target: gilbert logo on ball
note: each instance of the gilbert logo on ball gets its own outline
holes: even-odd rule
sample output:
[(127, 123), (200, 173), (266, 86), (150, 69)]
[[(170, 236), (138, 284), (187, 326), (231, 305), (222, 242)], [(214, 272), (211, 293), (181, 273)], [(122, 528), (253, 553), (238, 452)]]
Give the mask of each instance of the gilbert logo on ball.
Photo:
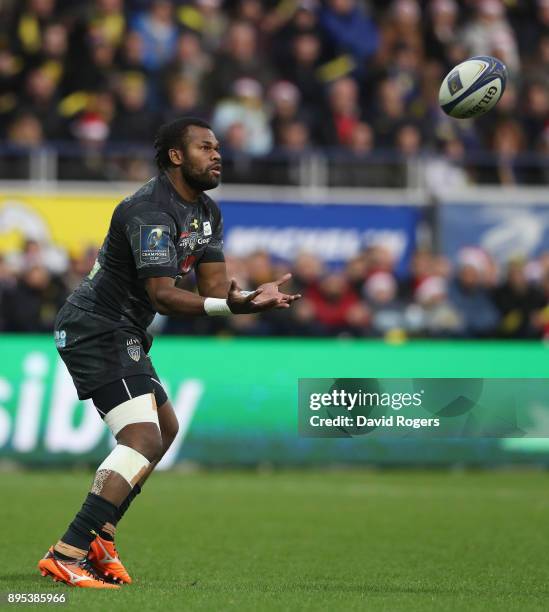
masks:
[(491, 110), (500, 99), (505, 89), (507, 78), (507, 70), (504, 64), (496, 58), (488, 56), (477, 56), (469, 59), (452, 69), (442, 82), (439, 93), (439, 102), (444, 112), (455, 118), (472, 118), (477, 117)]

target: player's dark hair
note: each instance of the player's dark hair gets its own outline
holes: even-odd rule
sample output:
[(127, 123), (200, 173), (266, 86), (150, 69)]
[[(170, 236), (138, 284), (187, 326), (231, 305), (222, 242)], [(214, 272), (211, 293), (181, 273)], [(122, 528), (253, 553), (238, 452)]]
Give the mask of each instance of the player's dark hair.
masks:
[(173, 148), (179, 148), (181, 144), (185, 144), (186, 134), (189, 127), (194, 126), (211, 129), (211, 126), (205, 121), (201, 119), (193, 117), (183, 117), (161, 126), (158, 131), (154, 143), (156, 164), (160, 170), (165, 170), (173, 166), (169, 156), (169, 150)]

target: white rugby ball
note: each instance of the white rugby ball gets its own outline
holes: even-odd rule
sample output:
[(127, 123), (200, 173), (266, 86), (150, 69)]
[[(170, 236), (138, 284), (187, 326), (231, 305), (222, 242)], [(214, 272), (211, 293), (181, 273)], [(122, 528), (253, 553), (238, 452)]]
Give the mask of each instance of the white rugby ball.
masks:
[(472, 118), (477, 117), (491, 110), (500, 99), (505, 89), (507, 78), (507, 70), (504, 64), (496, 58), (488, 56), (477, 56), (469, 59), (452, 69), (444, 79), (439, 92), (439, 103), (444, 112), (455, 118)]

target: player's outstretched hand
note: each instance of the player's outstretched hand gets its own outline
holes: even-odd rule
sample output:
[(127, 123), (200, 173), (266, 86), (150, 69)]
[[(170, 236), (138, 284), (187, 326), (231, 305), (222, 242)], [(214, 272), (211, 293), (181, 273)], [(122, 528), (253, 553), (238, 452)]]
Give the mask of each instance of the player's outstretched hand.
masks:
[(289, 308), (292, 302), (301, 298), (301, 294), (287, 294), (279, 291), (279, 287), (286, 282), (291, 279), (292, 275), (287, 273), (275, 281), (262, 284), (257, 289), (262, 291), (259, 297), (253, 301), (260, 304), (264, 300), (265, 300), (277, 297), (278, 303), (274, 306), (277, 308)]
[(288, 280), (292, 275), (287, 274), (272, 283), (265, 283), (252, 292), (242, 292), (236, 281), (232, 279), (229, 289), (227, 303), (230, 309), (233, 314), (243, 314), (261, 312), (275, 308), (288, 308), (293, 301), (302, 297), (298, 294), (292, 295), (281, 293), (278, 289), (279, 286)]

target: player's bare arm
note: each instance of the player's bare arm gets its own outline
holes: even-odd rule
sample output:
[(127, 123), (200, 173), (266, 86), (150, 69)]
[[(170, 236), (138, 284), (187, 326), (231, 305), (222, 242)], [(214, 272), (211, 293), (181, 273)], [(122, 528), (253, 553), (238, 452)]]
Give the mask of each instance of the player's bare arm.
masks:
[[(197, 286), (200, 295), (206, 297), (215, 297), (222, 298), (227, 297), (231, 283), (228, 277), (225, 262), (213, 262), (199, 265), (196, 270)], [(288, 307), (292, 302), (301, 297), (299, 294), (288, 294), (280, 292), (279, 287), (291, 278), (291, 274), (287, 273), (279, 279), (273, 282), (263, 284), (256, 289), (261, 289), (261, 292), (253, 302), (260, 303), (273, 297), (279, 298), (281, 302), (275, 307)], [(242, 291), (237, 285), (236, 290)]]
[(230, 283), (228, 276), (225, 262), (201, 263), (196, 269), (196, 276), (197, 288), (200, 295), (204, 297), (226, 298), (228, 294)]
[[(278, 287), (288, 279), (283, 278), (273, 283), (266, 284), (251, 293), (243, 292), (234, 280), (224, 282), (225, 288), (224, 294), (220, 285), (215, 286), (214, 295), (200, 295), (176, 287), (174, 278), (168, 277), (148, 278), (145, 283), (146, 289), (152, 304), (156, 311), (162, 314), (170, 316), (199, 316), (205, 314), (205, 301), (207, 297), (226, 297), (228, 307), (233, 314), (246, 314), (260, 312), (276, 308), (288, 308), (291, 302), (300, 297), (299, 295), (290, 295), (279, 292)], [(205, 285), (201, 285), (201, 294)]]

